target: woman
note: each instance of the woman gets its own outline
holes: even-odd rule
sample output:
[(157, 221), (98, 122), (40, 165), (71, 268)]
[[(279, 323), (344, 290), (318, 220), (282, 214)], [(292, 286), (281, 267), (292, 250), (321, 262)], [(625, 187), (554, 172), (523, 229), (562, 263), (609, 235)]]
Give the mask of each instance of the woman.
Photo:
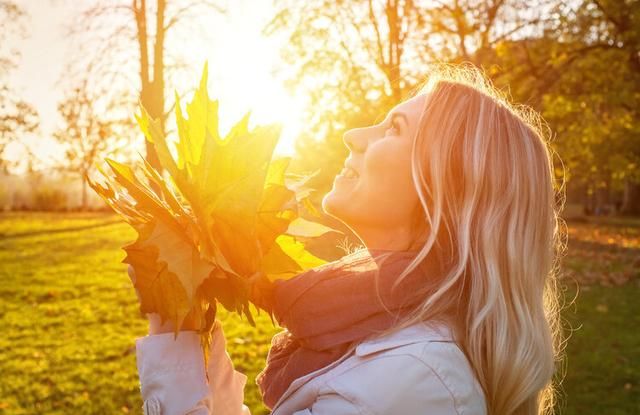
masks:
[[(285, 282), (276, 283), (270, 300), (281, 326), (288, 328), (274, 337), (265, 370), (256, 378), (265, 402), (275, 415), (420, 414), (540, 414), (553, 412), (552, 376), (561, 345), (555, 281), (557, 250), (561, 247), (551, 155), (535, 113), (507, 103), (477, 70), (445, 67), (432, 74), (420, 93), (396, 106), (380, 124), (348, 131), (343, 138), (350, 151), (345, 170), (336, 178), (332, 190), (323, 198), (323, 211), (347, 224), (366, 247)], [(156, 317), (151, 316), (150, 335), (137, 340), (137, 359), (146, 414), (250, 414), (242, 399), (246, 376), (234, 370), (225, 348), (224, 335), (219, 323), (215, 329), (209, 368), (211, 383), (206, 383), (194, 324), (186, 322), (174, 343), (171, 326), (159, 327)]]

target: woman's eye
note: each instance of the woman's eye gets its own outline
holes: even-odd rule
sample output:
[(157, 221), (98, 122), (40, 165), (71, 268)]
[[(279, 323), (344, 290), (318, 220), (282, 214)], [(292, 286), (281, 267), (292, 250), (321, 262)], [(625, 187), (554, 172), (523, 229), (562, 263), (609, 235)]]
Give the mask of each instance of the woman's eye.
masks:
[(389, 133), (390, 132), (393, 134), (399, 134), (399, 127), (396, 121), (391, 121), (391, 122), (388, 127), (385, 131), (385, 133)]

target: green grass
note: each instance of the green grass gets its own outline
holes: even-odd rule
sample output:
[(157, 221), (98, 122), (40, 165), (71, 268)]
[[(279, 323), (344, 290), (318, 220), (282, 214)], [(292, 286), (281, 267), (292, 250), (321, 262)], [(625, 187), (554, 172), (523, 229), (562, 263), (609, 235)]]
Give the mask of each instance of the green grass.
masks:
[[(99, 214), (32, 214), (0, 214), (0, 326), (0, 414), (93, 414), (140, 413), (141, 402), (135, 360), (135, 338), (146, 335), (147, 323), (139, 314), (136, 297), (121, 260), (125, 256), (120, 247), (133, 239), (134, 233), (127, 225), (117, 222), (116, 216)], [(563, 414), (640, 414), (640, 280), (634, 260), (640, 257), (640, 227), (633, 223), (611, 224), (577, 223), (570, 226), (572, 238), (566, 262), (567, 275), (581, 287), (576, 303), (565, 310), (564, 317), (575, 330), (568, 342), (566, 376), (563, 383), (564, 395), (561, 405)], [(244, 399), (254, 415), (267, 414), (254, 381), (257, 373), (263, 368), (272, 335), (279, 331), (264, 314), (257, 316), (258, 326), (255, 330), (236, 316), (221, 310), (218, 316), (224, 323), (229, 352), (237, 369), (249, 376)], [(576, 293), (571, 288), (566, 294), (569, 301)]]
[[(125, 265), (120, 263), (125, 254), (119, 247), (133, 239), (134, 233), (126, 224), (114, 223), (116, 216), (97, 214), (5, 214), (0, 217), (0, 324), (2, 331), (0, 338), (0, 414), (93, 414), (140, 413), (141, 402), (135, 358), (135, 338), (147, 334), (147, 322), (139, 315), (136, 295), (126, 274)], [(219, 317), (224, 323), (229, 352), (238, 370), (249, 376), (244, 399), (256, 415), (268, 412), (260, 402), (255, 376), (263, 367), (271, 336), (278, 331), (264, 313), (257, 317), (260, 326), (255, 330), (235, 316), (220, 310)]]
[(563, 382), (558, 412), (565, 415), (604, 414), (640, 414), (640, 220), (636, 218), (587, 218), (586, 220), (568, 223), (569, 236), (567, 254), (562, 261), (565, 278), (562, 282), (566, 307), (563, 312), (564, 325), (568, 327), (565, 367), (566, 374)]
[[(601, 414), (613, 415), (632, 414), (640, 414), (640, 279), (620, 286), (604, 287), (599, 285), (580, 287), (576, 302), (565, 310), (564, 317), (572, 328), (566, 350), (566, 375), (560, 413), (568, 415)], [(571, 298), (575, 297), (576, 289), (570, 289), (566, 295)]]

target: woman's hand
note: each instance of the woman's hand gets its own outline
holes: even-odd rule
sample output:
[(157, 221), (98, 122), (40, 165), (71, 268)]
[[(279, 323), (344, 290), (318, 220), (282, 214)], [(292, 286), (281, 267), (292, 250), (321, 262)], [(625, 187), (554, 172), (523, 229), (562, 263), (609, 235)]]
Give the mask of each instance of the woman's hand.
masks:
[[(150, 335), (175, 332), (175, 325), (172, 320), (168, 320), (163, 324), (162, 324), (160, 315), (156, 313), (146, 313), (149, 323), (149, 333)], [(200, 328), (200, 322), (195, 317), (192, 309), (187, 315), (184, 320), (180, 331), (198, 331)], [(139, 302), (141, 301), (141, 297), (136, 285), (136, 280), (135, 273), (132, 266), (128, 265), (128, 274), (133, 284)]]

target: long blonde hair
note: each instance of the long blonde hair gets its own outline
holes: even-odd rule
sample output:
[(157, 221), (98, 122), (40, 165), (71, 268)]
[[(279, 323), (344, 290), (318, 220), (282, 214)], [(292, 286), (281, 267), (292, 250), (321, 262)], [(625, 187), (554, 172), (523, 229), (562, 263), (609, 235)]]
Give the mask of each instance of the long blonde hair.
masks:
[(418, 221), (422, 223), (417, 256), (398, 278), (397, 284), (421, 263), (432, 250), (446, 260), (445, 272), (440, 276), (425, 275), (425, 287), (418, 308), (382, 334), (422, 321), (447, 321), (451, 324), (456, 341), (467, 357), (484, 391), (489, 415), (537, 415), (553, 413), (556, 389), (553, 377), (561, 361), (563, 344), (558, 285), (559, 259), (566, 248), (566, 225), (558, 215), (562, 208), (564, 184), (554, 176), (553, 151), (549, 145), (548, 130), (540, 117), (530, 108), (511, 104), (478, 70), (468, 66), (443, 65), (432, 72), (419, 93), (425, 93), (426, 101), (412, 149), (412, 173), (421, 207)]

